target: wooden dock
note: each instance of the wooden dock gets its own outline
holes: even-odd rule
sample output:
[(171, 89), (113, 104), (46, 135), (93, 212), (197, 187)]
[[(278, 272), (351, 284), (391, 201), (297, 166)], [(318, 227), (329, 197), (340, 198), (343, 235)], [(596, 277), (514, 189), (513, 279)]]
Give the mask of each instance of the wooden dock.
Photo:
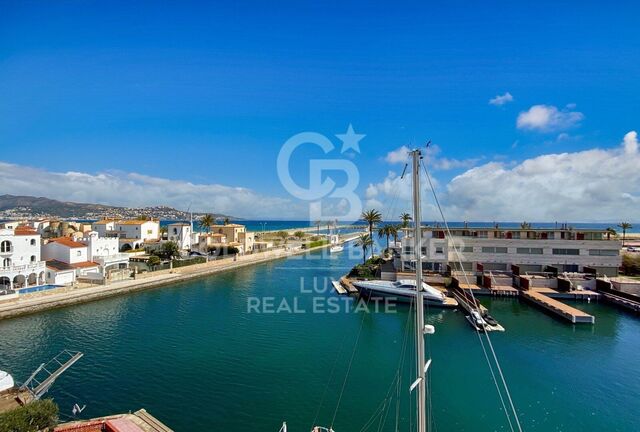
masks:
[(340, 278), (340, 284), (343, 288), (345, 292), (345, 294), (356, 294), (359, 292), (357, 288), (353, 285), (349, 278), (345, 277), (341, 277), (343, 278)]
[(526, 291), (521, 291), (521, 296), (528, 301), (547, 310), (555, 315), (568, 320), (573, 323), (582, 323), (595, 324), (595, 317), (580, 310), (565, 304), (548, 296), (539, 289), (534, 288)]

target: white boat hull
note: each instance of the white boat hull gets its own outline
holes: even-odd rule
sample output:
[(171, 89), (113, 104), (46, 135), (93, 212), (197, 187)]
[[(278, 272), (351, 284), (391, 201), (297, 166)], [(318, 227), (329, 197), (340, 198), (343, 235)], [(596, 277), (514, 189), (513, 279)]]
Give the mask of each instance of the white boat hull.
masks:
[[(389, 284), (383, 284), (377, 283), (385, 281), (357, 281), (352, 284), (358, 288), (361, 294), (376, 297), (393, 299), (393, 301), (410, 303), (416, 299), (416, 289), (410, 289), (393, 287)], [(457, 302), (447, 301), (445, 295), (439, 292), (436, 293), (423, 292), (423, 303), (432, 306), (447, 308), (452, 308), (457, 306)], [(431, 290), (436, 290), (430, 286)]]

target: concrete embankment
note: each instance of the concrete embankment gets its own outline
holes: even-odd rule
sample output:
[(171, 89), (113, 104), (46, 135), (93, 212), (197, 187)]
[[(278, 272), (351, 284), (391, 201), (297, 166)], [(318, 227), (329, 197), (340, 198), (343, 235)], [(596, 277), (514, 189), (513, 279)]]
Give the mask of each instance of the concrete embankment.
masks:
[(290, 251), (278, 250), (237, 257), (237, 260), (231, 259), (212, 261), (207, 263), (139, 275), (134, 279), (112, 283), (107, 285), (93, 286), (82, 288), (65, 288), (57, 289), (31, 296), (20, 297), (16, 300), (0, 302), (0, 320), (12, 317), (34, 313), (44, 310), (68, 306), (75, 304), (84, 303), (143, 290), (155, 288), (203, 277), (217, 273), (247, 266), (304, 254), (314, 250), (327, 249), (327, 245), (311, 249)]

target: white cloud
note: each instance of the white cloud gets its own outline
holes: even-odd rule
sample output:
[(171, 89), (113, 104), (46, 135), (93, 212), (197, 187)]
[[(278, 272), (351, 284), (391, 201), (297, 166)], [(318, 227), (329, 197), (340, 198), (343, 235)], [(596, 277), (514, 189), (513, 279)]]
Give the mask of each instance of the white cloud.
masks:
[[(448, 170), (462, 168), (469, 168), (477, 163), (481, 159), (477, 158), (467, 159), (461, 160), (441, 157), (437, 156), (441, 153), (440, 147), (436, 145), (432, 145), (423, 152), (425, 162), (430, 169), (435, 170)], [(411, 151), (408, 147), (403, 145), (399, 148), (388, 153), (385, 158), (385, 161), (391, 164), (403, 164), (409, 162), (409, 152)]]
[(575, 108), (575, 105), (568, 105), (565, 109), (561, 110), (554, 106), (546, 105), (534, 105), (527, 110), (520, 113), (517, 119), (517, 128), (525, 130), (534, 130), (544, 132), (550, 132), (568, 129), (578, 125), (583, 120), (584, 116), (581, 112), (571, 110)]
[(409, 159), (409, 152), (411, 151), (408, 147), (403, 145), (399, 148), (388, 153), (385, 158), (385, 161), (391, 164), (406, 163)]
[(498, 95), (493, 98), (489, 100), (489, 104), (497, 106), (501, 106), (514, 100), (513, 96), (508, 92), (507, 92), (502, 95)]
[(637, 144), (637, 134), (631, 132), (626, 135), (622, 145), (617, 148), (607, 150), (595, 149), (579, 152), (542, 155), (511, 166), (505, 163), (493, 162), (474, 168), (456, 177), (448, 184), (444, 199), (449, 217), (453, 220), (480, 220), (595, 221), (640, 220), (640, 155)]
[(66, 201), (83, 202), (132, 207), (166, 205), (185, 210), (191, 205), (193, 211), (214, 212), (249, 218), (301, 218), (308, 217), (308, 207), (302, 203), (282, 198), (261, 195), (249, 189), (215, 184), (199, 184), (178, 180), (173, 180), (134, 173), (126, 173), (116, 172), (93, 174), (78, 172), (52, 172), (30, 167), (0, 162), (0, 193), (41, 196)]
[(637, 154), (639, 146), (637, 132), (635, 131), (631, 131), (624, 135), (623, 144), (625, 151), (625, 153), (630, 154)]

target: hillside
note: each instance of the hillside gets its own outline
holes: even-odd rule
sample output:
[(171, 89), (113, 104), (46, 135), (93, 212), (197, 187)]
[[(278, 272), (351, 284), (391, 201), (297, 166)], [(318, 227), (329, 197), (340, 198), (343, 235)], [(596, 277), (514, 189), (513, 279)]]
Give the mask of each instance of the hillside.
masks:
[[(142, 215), (162, 219), (178, 219), (185, 220), (189, 218), (189, 213), (166, 206), (161, 206), (134, 208), (112, 206), (100, 204), (60, 201), (43, 197), (6, 195), (0, 195), (0, 219), (11, 219), (45, 217), (54, 217), (66, 219), (100, 219), (106, 217), (115, 217), (128, 218), (137, 217)], [(228, 217), (221, 214), (214, 214), (214, 217)], [(194, 217), (199, 216), (201, 213), (194, 213)]]

